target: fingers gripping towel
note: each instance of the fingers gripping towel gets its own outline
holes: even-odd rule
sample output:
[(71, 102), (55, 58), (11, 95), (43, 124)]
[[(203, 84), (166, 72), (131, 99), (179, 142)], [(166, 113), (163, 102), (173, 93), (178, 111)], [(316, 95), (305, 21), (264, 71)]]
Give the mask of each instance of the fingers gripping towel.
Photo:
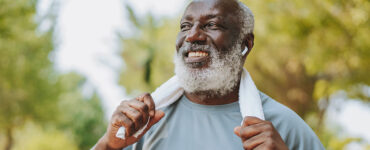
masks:
[[(246, 69), (243, 69), (239, 90), (239, 105), (242, 117), (251, 116), (257, 117), (264, 120), (264, 116), (260, 97), (259, 92), (256, 87), (250, 75)], [(155, 90), (151, 95), (156, 105), (156, 110), (167, 106), (173, 103), (179, 99), (184, 93), (184, 91), (179, 84), (176, 76), (174, 76)], [(125, 139), (125, 127), (120, 127), (117, 133), (116, 132), (116, 137), (123, 139)], [(133, 136), (138, 137), (147, 127), (149, 120), (146, 125), (136, 132)]]

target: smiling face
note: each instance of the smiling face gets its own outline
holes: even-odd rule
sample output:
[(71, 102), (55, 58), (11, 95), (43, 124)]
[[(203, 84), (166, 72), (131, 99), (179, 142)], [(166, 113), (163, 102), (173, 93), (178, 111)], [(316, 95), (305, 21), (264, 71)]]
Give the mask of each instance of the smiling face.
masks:
[(180, 23), (181, 30), (178, 35), (176, 46), (177, 53), (175, 56), (175, 72), (179, 79), (181, 84), (186, 91), (192, 93), (203, 92), (212, 93), (216, 95), (225, 95), (236, 87), (244, 61), (241, 52), (243, 40), (240, 37), (240, 20), (238, 13), (239, 7), (238, 3), (232, 0), (204, 0), (192, 2), (187, 8)]
[[(210, 63), (208, 55), (213, 52), (206, 49), (201, 49), (195, 46), (212, 46), (219, 52), (224, 54), (228, 52), (233, 45), (235, 45), (238, 39), (240, 32), (240, 22), (237, 14), (239, 9), (238, 4), (232, 0), (206, 0), (202, 1), (196, 1), (191, 3), (187, 8), (181, 20), (180, 25), (181, 30), (178, 35), (176, 45), (177, 51), (182, 53), (186, 56), (185, 60), (188, 65), (196, 68), (203, 67)], [(196, 45), (188, 51), (179, 51), (181, 47), (191, 45)]]

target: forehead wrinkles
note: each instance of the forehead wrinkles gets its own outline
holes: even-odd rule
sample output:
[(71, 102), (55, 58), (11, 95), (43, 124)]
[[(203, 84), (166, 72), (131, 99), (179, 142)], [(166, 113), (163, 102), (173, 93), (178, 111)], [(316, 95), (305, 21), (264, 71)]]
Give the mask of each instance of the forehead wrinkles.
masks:
[(198, 2), (194, 2), (190, 4), (186, 10), (182, 19), (183, 20), (191, 20), (206, 19), (205, 17), (209, 16), (210, 15), (216, 16), (220, 16), (220, 12), (219, 10), (214, 8), (209, 5), (202, 3)]
[[(206, 17), (208, 17), (212, 16), (216, 17), (216, 16), (223, 19), (227, 19), (231, 21), (235, 21), (235, 19), (230, 19), (233, 18), (237, 18), (238, 10), (240, 9), (237, 3), (236, 4), (233, 0), (229, 1), (230, 0), (222, 1), (209, 1), (205, 0), (207, 1), (193, 1), (193, 2), (189, 4), (184, 13), (182, 20), (187, 19), (185, 20), (202, 19), (210, 19)], [(233, 23), (238, 23), (236, 22), (235, 22)]]

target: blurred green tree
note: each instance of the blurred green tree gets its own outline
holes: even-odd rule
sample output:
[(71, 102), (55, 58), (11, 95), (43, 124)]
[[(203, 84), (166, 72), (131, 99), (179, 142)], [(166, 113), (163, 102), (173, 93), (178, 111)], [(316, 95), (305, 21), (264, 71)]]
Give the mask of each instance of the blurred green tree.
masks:
[[(98, 97), (86, 98), (81, 95), (81, 87), (84, 81), (81, 77), (72, 74), (68, 75), (61, 75), (53, 69), (53, 65), (50, 59), (50, 54), (54, 48), (53, 37), (53, 27), (45, 31), (38, 30), (40, 22), (36, 22), (36, 10), (37, 0), (21, 0), (17, 1), (9, 0), (0, 0), (0, 134), (5, 136), (5, 150), (9, 150), (16, 145), (21, 143), (17, 143), (17, 139), (14, 139), (14, 135), (17, 130), (20, 130), (29, 122), (35, 123), (40, 126), (45, 130), (55, 125), (58, 134), (66, 133), (53, 140), (67, 140), (77, 143), (79, 148), (83, 149), (87, 149), (92, 146), (104, 132), (105, 128), (105, 123), (102, 108)], [(47, 137), (53, 135), (51, 134), (39, 134)], [(42, 143), (37, 149), (43, 149)], [(61, 139), (66, 137), (67, 134), (69, 139)], [(47, 150), (48, 146), (43, 143)]]
[(172, 62), (175, 49), (176, 34), (178, 30), (178, 22), (171, 19), (163, 19), (157, 20), (151, 14), (147, 15), (143, 18), (138, 17), (134, 12), (130, 6), (126, 6), (129, 13), (130, 19), (134, 26), (133, 27), (134, 35), (130, 36), (122, 37), (123, 45), (123, 49), (122, 56), (125, 62), (125, 68), (121, 74), (120, 83), (125, 86), (127, 92), (132, 94), (144, 91), (152, 91), (162, 83), (170, 78), (174, 74)]
[(52, 32), (50, 31), (40, 34), (36, 32), (37, 26), (34, 22), (34, 18), (36, 1), (29, 1), (23, 0), (19, 1), (1, 0), (0, 3), (0, 99), (0, 128), (5, 130), (7, 138), (6, 150), (10, 149), (13, 143), (12, 134), (14, 128), (22, 125), (29, 119), (41, 122), (48, 120), (53, 120), (57, 111), (57, 98), (49, 98), (59, 95), (55, 80), (56, 76), (52, 71), (50, 61), (48, 57), (49, 53), (53, 48), (52, 37)]
[[(246, 62), (246, 67), (250, 72), (258, 88), (295, 111), (303, 118), (308, 121), (309, 125), (315, 130), (322, 140), (324, 145), (329, 149), (341, 149), (349, 142), (358, 139), (340, 139), (325, 129), (324, 120), (331, 95), (339, 91), (345, 91), (349, 97), (361, 100), (368, 104), (370, 97), (364, 93), (364, 89), (369, 88), (370, 82), (368, 75), (370, 71), (370, 45), (368, 41), (370, 37), (369, 20), (370, 2), (366, 0), (317, 0), (307, 1), (293, 0), (283, 1), (265, 0), (253, 1), (241, 0), (251, 8), (255, 15), (255, 45)], [(126, 64), (121, 76), (121, 84), (127, 88), (129, 93), (138, 94), (134, 90), (150, 92), (173, 75), (172, 57), (175, 50), (175, 43), (176, 35), (179, 30), (178, 19), (171, 20), (167, 18), (154, 20), (152, 16), (148, 15), (144, 18), (137, 17), (128, 5), (130, 18), (134, 26), (134, 36), (123, 37), (123, 49), (122, 56)]]
[(86, 81), (81, 76), (71, 73), (60, 77), (60, 82), (63, 83), (58, 105), (60, 112), (58, 119), (55, 124), (57, 128), (65, 132), (69, 133), (68, 135), (76, 142), (79, 149), (90, 149), (98, 140), (104, 133), (106, 129), (106, 121), (104, 117), (104, 112), (99, 98), (95, 93), (90, 97), (83, 96), (81, 87)]
[(65, 149), (72, 150), (78, 150), (78, 146), (76, 143), (76, 141), (72, 140), (68, 134), (63, 133), (63, 131), (52, 128), (44, 129), (46, 128), (42, 127), (35, 123), (28, 122), (22, 128), (15, 130), (14, 134), (13, 135), (14, 139), (16, 139), (13, 147), (12, 146), (12, 150), (67, 150)]
[(247, 60), (246, 66), (252, 73), (257, 85), (264, 91), (296, 111), (300, 115), (305, 118), (310, 112), (325, 111), (326, 106), (320, 106), (324, 108), (319, 111), (318, 104), (319, 100), (327, 101), (329, 96), (339, 90), (344, 90), (348, 92), (350, 96), (361, 99), (365, 101), (369, 101), (369, 97), (364, 96), (359, 87), (370, 86), (370, 79), (368, 76), (370, 65), (370, 53), (369, 49), (370, 45), (367, 41), (370, 36), (368, 14), (370, 5), (369, 1), (363, 0), (336, 1), (328, 0), (319, 0), (307, 1), (292, 0), (281, 2), (270, 0), (263, 0), (261, 1), (244, 1), (252, 10), (255, 14), (256, 21), (255, 26), (255, 46), (253, 51)]

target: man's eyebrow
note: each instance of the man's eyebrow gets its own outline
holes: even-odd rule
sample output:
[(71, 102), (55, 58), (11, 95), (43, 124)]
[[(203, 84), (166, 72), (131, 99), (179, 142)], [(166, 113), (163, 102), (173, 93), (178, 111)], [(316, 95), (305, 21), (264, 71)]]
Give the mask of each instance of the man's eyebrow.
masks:
[(185, 17), (181, 20), (188, 20), (189, 21), (193, 20), (193, 17), (191, 15), (188, 15), (184, 16)]
[[(208, 20), (211, 19), (215, 18), (220, 19), (224, 18), (223, 17), (219, 15), (215, 14), (207, 14), (209, 15), (205, 15), (203, 18)], [(193, 16), (189, 15), (185, 15), (187, 16), (184, 16), (182, 20), (192, 21), (193, 20)]]
[(221, 16), (214, 14), (209, 14), (205, 16), (205, 19), (211, 19), (216, 18), (220, 19), (221, 17)]

